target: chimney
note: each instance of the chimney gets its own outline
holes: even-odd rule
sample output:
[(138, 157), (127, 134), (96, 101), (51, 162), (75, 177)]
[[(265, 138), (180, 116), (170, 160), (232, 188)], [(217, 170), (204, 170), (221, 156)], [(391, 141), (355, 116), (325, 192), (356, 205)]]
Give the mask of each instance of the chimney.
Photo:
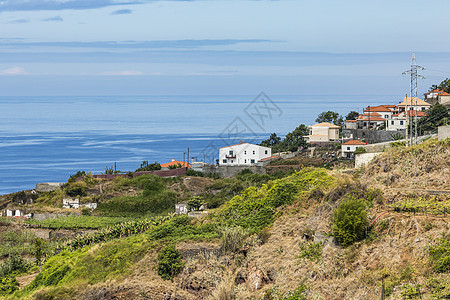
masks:
[(173, 159), (172, 157), (172, 162), (175, 161), (174, 157)]

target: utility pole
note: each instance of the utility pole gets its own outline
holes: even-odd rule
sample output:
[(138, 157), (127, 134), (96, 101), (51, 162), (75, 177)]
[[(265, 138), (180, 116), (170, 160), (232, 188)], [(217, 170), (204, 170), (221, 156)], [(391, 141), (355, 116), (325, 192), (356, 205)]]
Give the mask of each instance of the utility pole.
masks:
[[(411, 94), (410, 95), (412, 110), (414, 110), (410, 113), (414, 114), (414, 127), (413, 129), (413, 124), (411, 124), (411, 145), (413, 142), (413, 133), (414, 135), (414, 144), (417, 144), (418, 137), (417, 126), (417, 80), (420, 76), (420, 78), (424, 78), (424, 76), (418, 74), (418, 70), (425, 70), (425, 68), (417, 65), (415, 55), (413, 51), (411, 67), (410, 70), (403, 72), (404, 76), (406, 74), (410, 74), (410, 90)], [(409, 118), (408, 116), (408, 112), (406, 112), (407, 117)], [(406, 101), (407, 103), (407, 99), (406, 97)], [(413, 103), (414, 100), (414, 105)]]
[(409, 137), (409, 118), (407, 114), (408, 109), (407, 94), (405, 96), (405, 116), (406, 128), (405, 137), (406, 139), (406, 143), (405, 143), (407, 147), (410, 146)]

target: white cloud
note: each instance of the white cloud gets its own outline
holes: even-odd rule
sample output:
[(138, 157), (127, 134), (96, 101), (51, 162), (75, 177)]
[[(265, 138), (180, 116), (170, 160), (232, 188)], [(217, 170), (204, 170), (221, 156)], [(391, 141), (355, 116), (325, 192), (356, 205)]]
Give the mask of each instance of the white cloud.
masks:
[(104, 72), (100, 73), (100, 75), (107, 76), (137, 76), (144, 75), (144, 73), (139, 71), (127, 70), (123, 70), (125, 71), (112, 71)]
[(24, 69), (20, 67), (13, 67), (8, 69), (2, 70), (0, 70), (0, 75), (28, 75), (29, 73)]

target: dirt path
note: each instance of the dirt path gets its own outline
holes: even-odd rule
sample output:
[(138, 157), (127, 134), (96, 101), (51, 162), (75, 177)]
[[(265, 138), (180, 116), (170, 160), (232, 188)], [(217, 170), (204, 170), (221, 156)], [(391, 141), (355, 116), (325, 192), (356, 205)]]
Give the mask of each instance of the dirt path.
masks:
[(31, 274), (19, 277), (16, 278), (19, 284), (19, 289), (21, 289), (31, 283), (34, 279), (39, 273), (40, 272), (36, 272)]

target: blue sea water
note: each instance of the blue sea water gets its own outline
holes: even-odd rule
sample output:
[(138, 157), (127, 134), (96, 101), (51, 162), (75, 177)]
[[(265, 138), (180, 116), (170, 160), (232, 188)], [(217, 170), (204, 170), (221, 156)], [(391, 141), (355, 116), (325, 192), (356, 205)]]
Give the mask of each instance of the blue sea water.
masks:
[[(368, 105), (389, 104), (397, 103), (399, 98), (392, 95), (377, 96), (275, 95), (269, 95), (270, 99), (264, 98), (271, 108), (266, 110), (254, 101), (257, 95), (204, 96), (140, 96), (64, 97), (14, 97), (0, 96), (0, 195), (34, 187), (37, 182), (65, 182), (70, 175), (82, 170), (100, 173), (108, 166), (116, 165), (120, 171), (134, 171), (145, 160), (163, 163), (172, 159), (183, 160), (189, 146), (190, 156), (200, 160), (204, 158), (211, 159), (211, 153), (218, 153), (218, 148), (239, 140), (259, 142), (273, 132), (283, 136), (300, 124), (312, 125), (318, 114), (323, 111), (332, 110), (344, 115), (353, 110), (360, 111)], [(247, 107), (249, 111), (259, 112), (259, 115), (249, 115), (244, 112)]]

